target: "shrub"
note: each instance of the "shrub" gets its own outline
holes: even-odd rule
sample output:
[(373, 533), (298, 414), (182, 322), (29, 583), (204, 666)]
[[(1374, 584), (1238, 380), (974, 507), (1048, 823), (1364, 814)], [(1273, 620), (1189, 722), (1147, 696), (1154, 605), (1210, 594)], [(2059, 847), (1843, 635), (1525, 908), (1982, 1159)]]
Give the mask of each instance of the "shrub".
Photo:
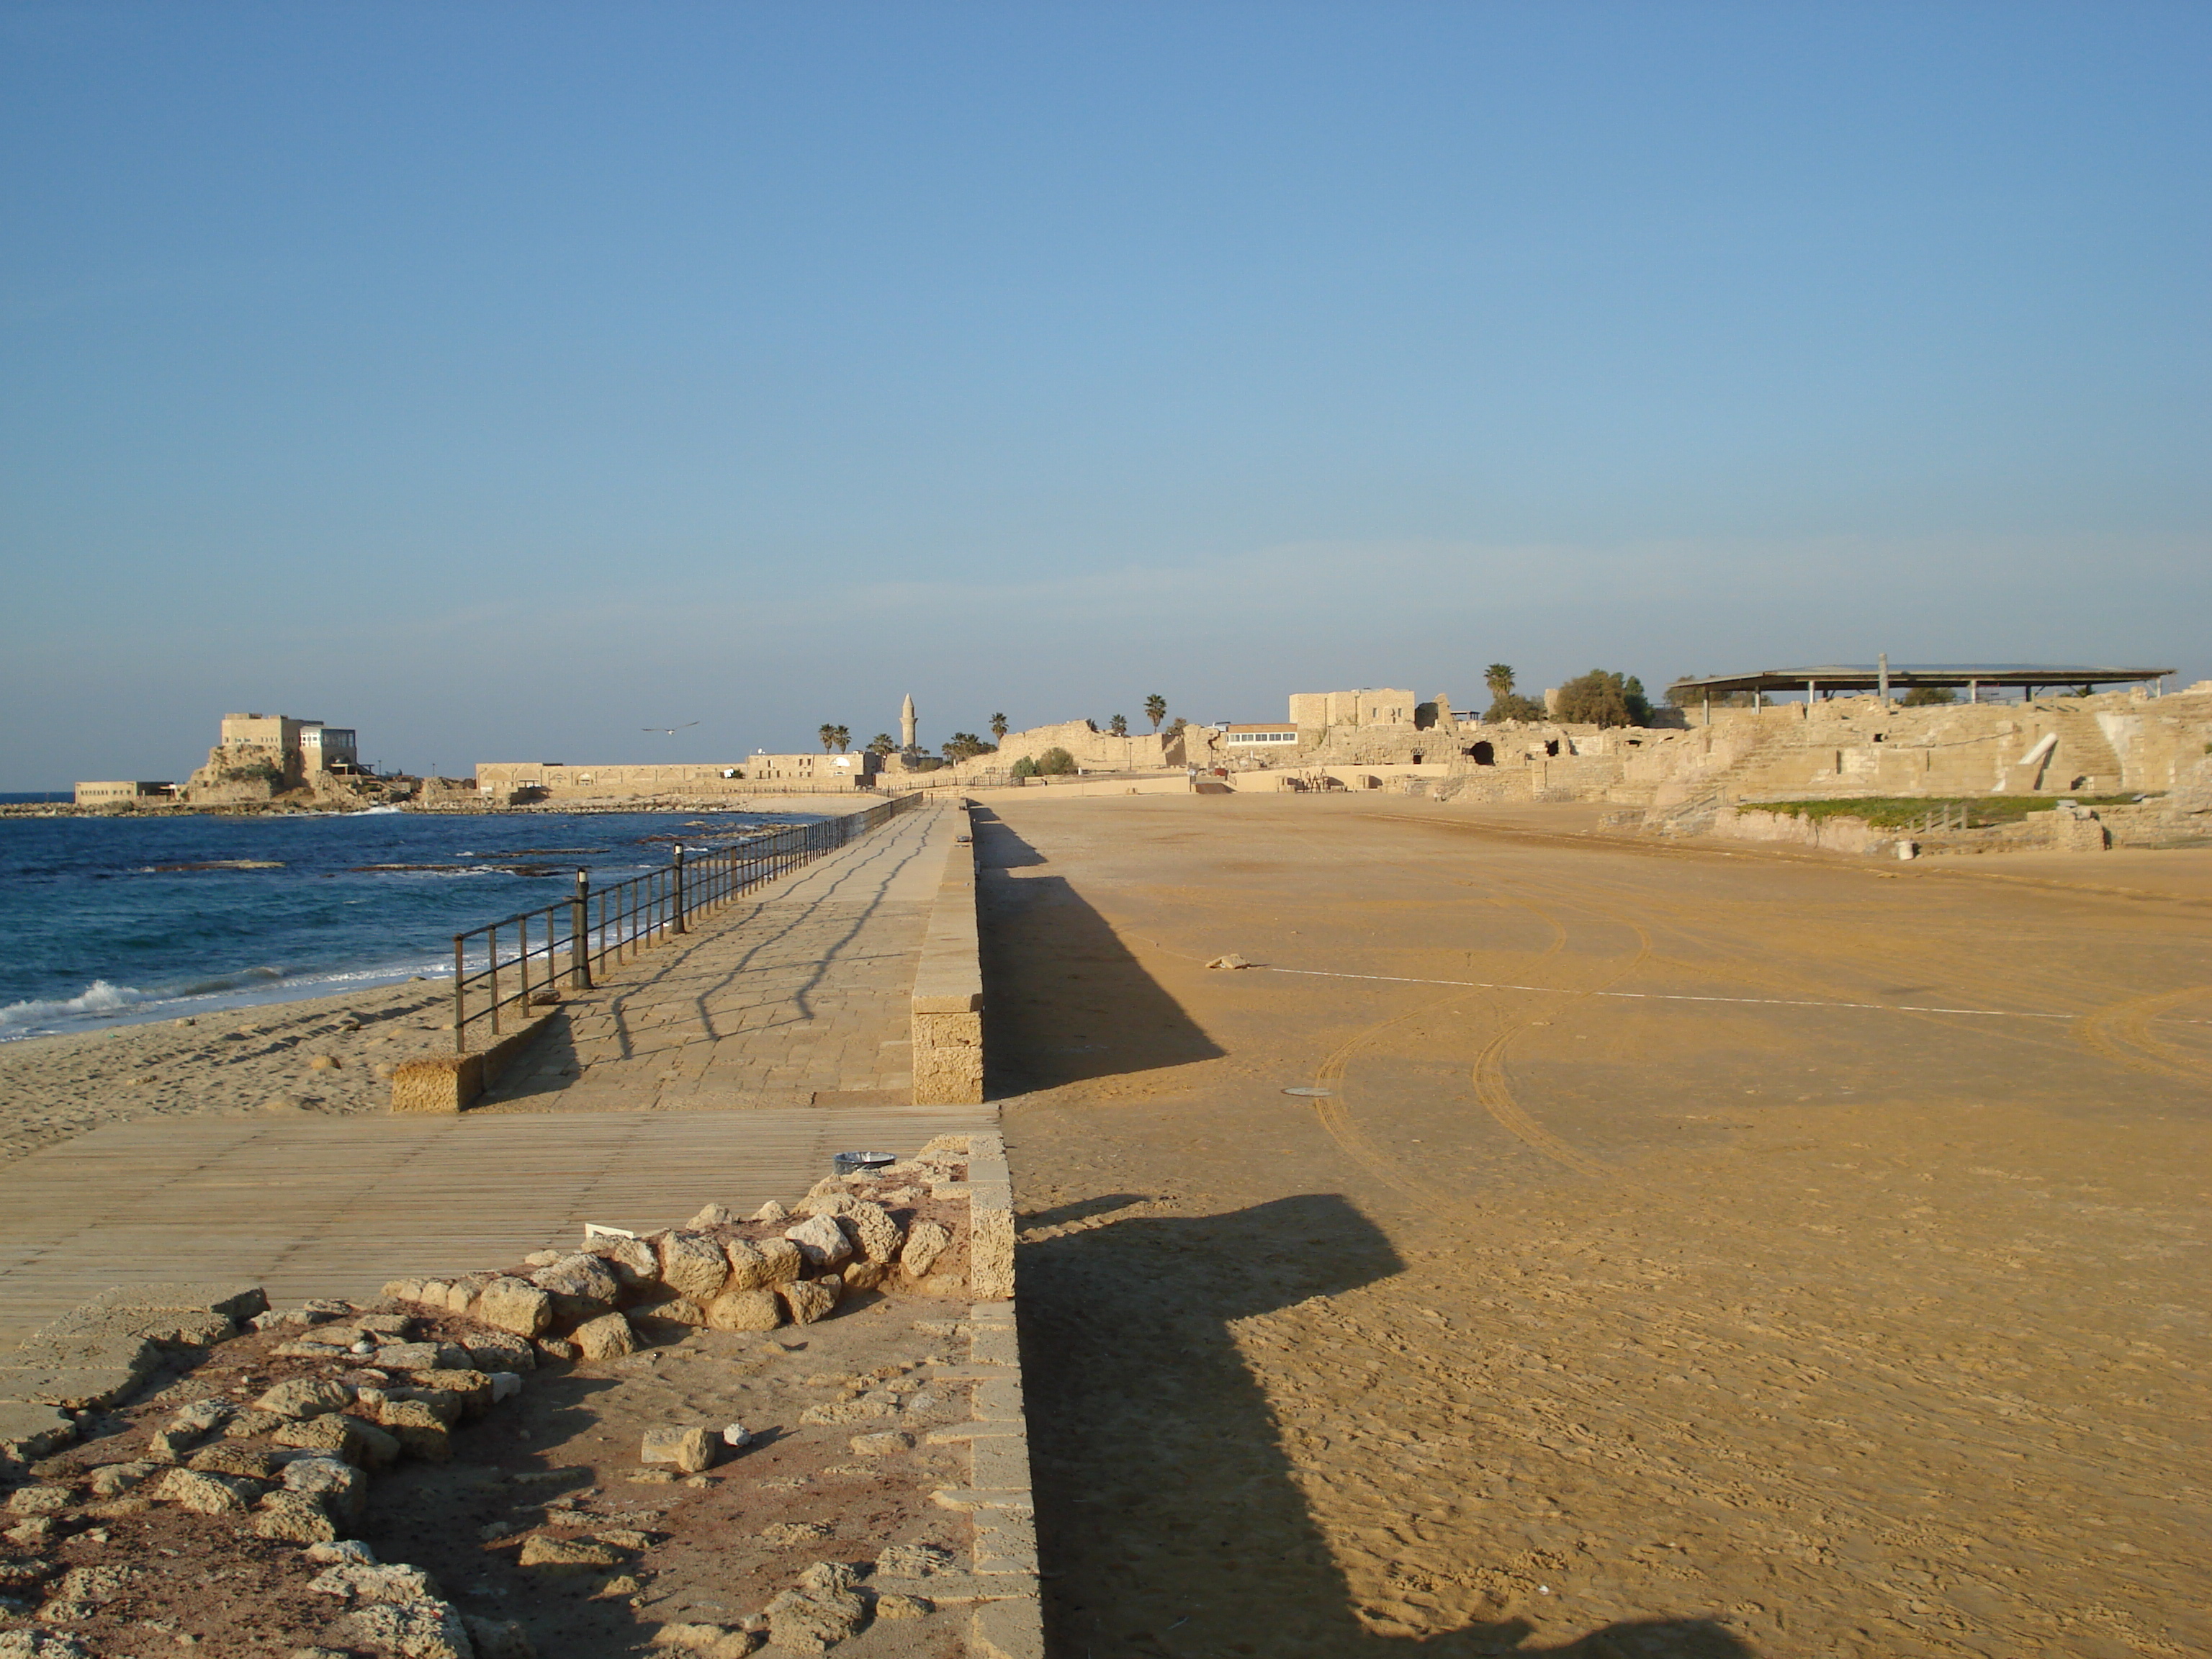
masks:
[(1639, 679), (1595, 668), (1586, 674), (1567, 681), (1559, 689), (1556, 716), (1563, 723), (1591, 724), (1601, 726), (1642, 726), (1649, 724), (1650, 707)]
[(1072, 775), (1079, 769), (1073, 757), (1064, 748), (1055, 746), (1047, 750), (1035, 758), (1036, 774), (1042, 775)]
[(1016, 760), (1011, 769), (1011, 776), (1018, 779), (1025, 779), (1037, 775), (1038, 769), (1035, 760), (1025, 755)]
[(1948, 687), (1914, 687), (1899, 700), (1903, 707), (1942, 706), (1954, 704), (1957, 701), (1956, 692)]
[(1496, 724), (1510, 721), (1540, 721), (1548, 718), (1543, 705), (1535, 700), (1516, 694), (1509, 693), (1496, 697), (1482, 718), (1485, 723)]

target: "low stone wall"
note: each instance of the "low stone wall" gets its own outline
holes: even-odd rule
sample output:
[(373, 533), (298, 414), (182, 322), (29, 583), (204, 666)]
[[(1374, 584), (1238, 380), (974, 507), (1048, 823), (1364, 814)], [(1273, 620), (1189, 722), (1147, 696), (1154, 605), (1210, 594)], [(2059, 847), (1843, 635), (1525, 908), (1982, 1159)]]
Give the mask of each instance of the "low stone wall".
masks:
[(1863, 819), (1847, 816), (1819, 818), (1791, 813), (1729, 807), (1718, 811), (1708, 833), (1717, 838), (1799, 845), (1855, 854), (1875, 854), (1895, 847), (1898, 838), (1895, 832), (1877, 829)]
[(881, 1580), (878, 1590), (908, 1589), (943, 1601), (963, 1596), (972, 1601), (969, 1652), (978, 1659), (1043, 1659), (1040, 1583), (1023, 1376), (1015, 1309), (1014, 1232), (1010, 1173), (1000, 1134), (975, 1133), (930, 1144), (966, 1147), (969, 1199), (969, 1364), (963, 1375), (973, 1380), (971, 1421), (930, 1431), (928, 1443), (965, 1448), (965, 1484), (933, 1494), (939, 1506), (969, 1513), (973, 1523), (972, 1571), (964, 1583), (941, 1577), (908, 1587)]
[(957, 833), (933, 909), (911, 994), (913, 1101), (915, 1105), (976, 1104), (984, 1101), (983, 1000), (976, 903), (975, 854), (969, 811), (964, 800), (957, 809)]
[(392, 1073), (392, 1110), (395, 1114), (453, 1114), (460, 1112), (491, 1086), (538, 1033), (558, 1015), (545, 1013), (531, 1020), (481, 1052), (418, 1057), (397, 1063)]

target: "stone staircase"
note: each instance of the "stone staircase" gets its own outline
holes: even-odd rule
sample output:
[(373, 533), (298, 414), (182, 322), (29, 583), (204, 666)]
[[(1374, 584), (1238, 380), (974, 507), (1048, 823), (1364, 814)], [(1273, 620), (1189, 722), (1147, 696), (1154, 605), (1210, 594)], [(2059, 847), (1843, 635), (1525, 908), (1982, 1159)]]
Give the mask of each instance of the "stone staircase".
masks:
[(2094, 714), (2063, 707), (2050, 710), (2058, 738), (2057, 748), (2044, 772), (2042, 792), (2076, 793), (2095, 795), (2118, 793), (2124, 789), (2124, 768)]

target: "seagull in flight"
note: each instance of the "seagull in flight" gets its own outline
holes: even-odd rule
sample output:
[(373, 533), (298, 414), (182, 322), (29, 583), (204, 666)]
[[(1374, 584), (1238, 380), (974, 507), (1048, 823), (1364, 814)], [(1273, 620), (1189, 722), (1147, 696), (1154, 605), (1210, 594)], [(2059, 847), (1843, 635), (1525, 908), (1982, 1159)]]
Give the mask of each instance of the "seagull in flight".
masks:
[(677, 726), (665, 728), (658, 727), (640, 728), (647, 732), (659, 732), (673, 737), (677, 732), (700, 724), (696, 720)]

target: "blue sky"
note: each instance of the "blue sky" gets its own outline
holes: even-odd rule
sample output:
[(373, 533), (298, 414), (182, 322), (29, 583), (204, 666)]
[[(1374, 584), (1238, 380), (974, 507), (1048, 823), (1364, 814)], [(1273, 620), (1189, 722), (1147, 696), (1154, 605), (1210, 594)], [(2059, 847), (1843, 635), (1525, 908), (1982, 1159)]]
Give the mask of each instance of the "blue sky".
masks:
[[(1477, 702), (1483, 665), (1503, 658), (1534, 688), (1600, 664), (1645, 678), (1808, 660), (2127, 660), (2212, 675), (2207, 352), (2212, 12), (2201, 6), (1869, 5), (102, 5), (0, 9), (0, 790), (188, 770), (228, 708), (290, 712), (360, 726), (368, 758), (455, 772), (479, 759), (713, 758), (806, 744), (823, 720), (883, 731), (911, 690), (932, 743), (1004, 709), (1018, 724), (1127, 712), (1156, 690), (1190, 718), (1277, 718), (1289, 690), (1389, 684)], [(674, 741), (637, 728), (697, 719)]]

